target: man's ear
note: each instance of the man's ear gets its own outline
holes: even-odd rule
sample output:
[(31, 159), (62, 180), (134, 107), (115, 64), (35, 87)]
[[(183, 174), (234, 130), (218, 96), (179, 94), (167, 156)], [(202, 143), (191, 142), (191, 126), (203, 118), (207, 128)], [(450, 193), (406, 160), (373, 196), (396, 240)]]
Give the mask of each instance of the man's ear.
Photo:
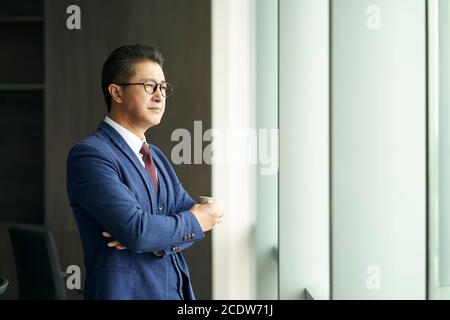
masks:
[(108, 90), (113, 100), (117, 103), (122, 103), (122, 98), (123, 94), (122, 89), (120, 86), (114, 84), (110, 84), (108, 87)]

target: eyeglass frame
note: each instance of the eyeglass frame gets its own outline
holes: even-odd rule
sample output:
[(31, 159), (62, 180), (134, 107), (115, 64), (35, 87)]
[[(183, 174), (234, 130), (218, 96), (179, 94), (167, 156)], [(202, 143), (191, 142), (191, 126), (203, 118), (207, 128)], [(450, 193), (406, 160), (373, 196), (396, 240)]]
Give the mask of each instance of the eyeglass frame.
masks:
[[(136, 85), (141, 85), (144, 87), (144, 91), (148, 94), (153, 94), (159, 89), (163, 97), (166, 98), (171, 96), (173, 92), (173, 86), (169, 83), (165, 81), (158, 83), (157, 82), (153, 80), (150, 80), (146, 82), (122, 83), (115, 83), (113, 84), (121, 86)], [(170, 93), (168, 96), (162, 92), (161, 87), (163, 84), (170, 86), (172, 91)], [(146, 86), (148, 83), (149, 82), (153, 82), (156, 84), (152, 93), (150, 93), (146, 90)]]

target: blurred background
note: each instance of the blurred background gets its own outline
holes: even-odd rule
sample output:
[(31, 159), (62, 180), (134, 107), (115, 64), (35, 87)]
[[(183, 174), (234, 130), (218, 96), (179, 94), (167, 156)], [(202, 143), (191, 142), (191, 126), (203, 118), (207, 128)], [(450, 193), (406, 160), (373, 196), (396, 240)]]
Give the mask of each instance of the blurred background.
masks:
[[(0, 299), (82, 299), (82, 290), (66, 287), (73, 266), (79, 266), (83, 277), (84, 266), (77, 228), (67, 199), (65, 169), (69, 148), (96, 129), (106, 113), (100, 83), (102, 65), (112, 49), (126, 44), (141, 43), (157, 46), (165, 57), (164, 73), (176, 90), (168, 100), (163, 122), (147, 132), (147, 140), (160, 147), (169, 159), (177, 141), (172, 141), (172, 131), (184, 127), (199, 144), (192, 143), (192, 163), (174, 164), (175, 170), (190, 196), (211, 195), (224, 199), (226, 218), (206, 239), (185, 251), (197, 299), (450, 299), (450, 187), (449, 34), (449, 0), (34, 0), (2, 1), (0, 8), (0, 147), (0, 278)], [(219, 145), (215, 152), (242, 160), (208, 164), (201, 151), (227, 134), (239, 136)], [(211, 136), (204, 133), (210, 128), (221, 134)], [(72, 18), (79, 11), (78, 28)]]

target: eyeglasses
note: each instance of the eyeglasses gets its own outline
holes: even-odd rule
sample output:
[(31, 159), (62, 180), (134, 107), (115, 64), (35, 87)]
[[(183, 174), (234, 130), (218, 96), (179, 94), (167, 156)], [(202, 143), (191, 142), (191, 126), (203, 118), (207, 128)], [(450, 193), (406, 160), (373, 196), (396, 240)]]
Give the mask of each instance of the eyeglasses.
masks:
[(173, 89), (172, 85), (166, 82), (162, 82), (158, 84), (157, 82), (153, 81), (145, 81), (147, 82), (131, 83), (117, 83), (116, 85), (126, 86), (129, 85), (141, 85), (145, 88), (144, 89), (148, 94), (152, 94), (156, 92), (158, 88), (158, 86), (163, 97), (168, 97), (173, 93)]

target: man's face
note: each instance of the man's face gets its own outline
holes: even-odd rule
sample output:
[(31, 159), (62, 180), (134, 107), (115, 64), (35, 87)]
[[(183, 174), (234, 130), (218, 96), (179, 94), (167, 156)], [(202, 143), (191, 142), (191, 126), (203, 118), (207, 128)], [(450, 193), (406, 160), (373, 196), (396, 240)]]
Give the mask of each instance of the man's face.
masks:
[[(142, 85), (134, 85), (132, 86), (124, 86), (123, 89), (122, 106), (126, 109), (124, 110), (128, 115), (129, 119), (132, 120), (135, 125), (147, 129), (155, 125), (159, 124), (164, 113), (165, 109), (165, 97), (163, 97), (159, 88), (152, 94), (148, 94)], [(127, 81), (129, 83), (144, 82), (151, 80), (159, 84), (165, 80), (163, 71), (159, 64), (155, 62), (147, 60), (142, 62), (134, 63), (135, 75)]]

